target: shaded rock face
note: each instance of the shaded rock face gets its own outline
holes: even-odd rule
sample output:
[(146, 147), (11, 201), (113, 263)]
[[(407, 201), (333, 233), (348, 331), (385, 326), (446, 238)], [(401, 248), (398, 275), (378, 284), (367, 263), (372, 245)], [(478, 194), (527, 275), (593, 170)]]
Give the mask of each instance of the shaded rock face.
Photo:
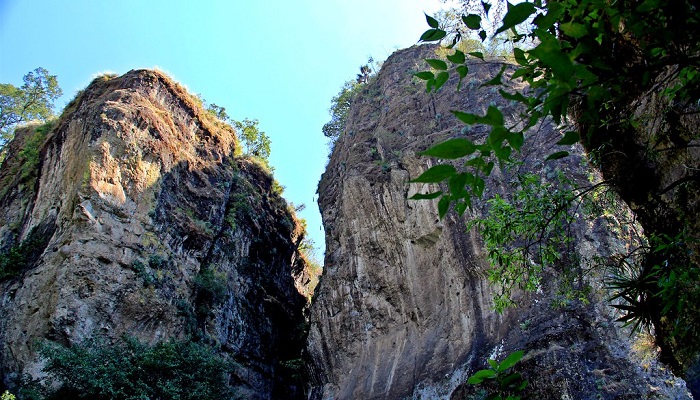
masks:
[[(395, 52), (384, 64), (376, 79), (365, 87), (354, 101), (344, 133), (338, 138), (319, 186), (319, 202), (326, 232), (325, 272), (312, 307), (308, 351), (311, 399), (464, 398), (474, 392), (464, 382), (473, 371), (487, 367), (484, 361), (522, 348), (528, 354), (518, 366), (530, 382), (528, 395), (543, 398), (681, 398), (686, 395), (684, 385), (655, 364), (645, 372), (632, 359), (627, 335), (616, 330), (612, 311), (600, 301), (604, 294), (591, 294), (592, 303), (570, 301), (556, 308), (558, 278), (554, 270), (547, 273), (541, 292), (518, 297), (521, 307), (496, 314), (492, 298), (496, 290), (486, 277), (487, 264), (478, 231), (467, 231), (465, 222), (484, 213), (485, 204), (477, 204), (462, 217), (452, 212), (439, 221), (436, 201), (412, 201), (406, 199), (419, 191), (424, 194), (438, 189), (408, 181), (433, 165), (435, 161), (415, 154), (447, 138), (463, 136), (479, 142), (489, 133), (485, 127), (466, 129), (449, 111), (459, 110), (483, 115), (488, 106), (502, 101), (496, 89), (479, 86), (500, 71), (497, 63), (473, 64), (460, 92), (456, 91), (456, 79), (450, 81), (439, 93), (426, 94), (424, 84), (411, 75), (426, 68), (423, 58), (435, 58), (435, 47), (421, 46)], [(488, 182), (486, 196), (508, 192), (514, 176), (528, 171), (548, 178), (561, 171), (583, 185), (595, 173), (584, 169), (580, 148), (569, 149), (576, 154), (556, 162), (541, 163), (546, 156), (560, 149), (555, 144), (561, 136), (550, 125), (533, 128), (519, 157), (524, 162), (513, 170), (496, 168)], [(580, 258), (611, 255), (630, 245), (625, 233), (611, 234), (603, 220), (578, 222), (575, 231), (575, 251)], [(516, 121), (519, 112), (514, 104), (499, 104), (507, 118)]]
[[(7, 385), (23, 372), (39, 377), (42, 364), (36, 353), (36, 341), (46, 339), (69, 345), (99, 334), (113, 340), (126, 333), (148, 342), (187, 337), (216, 344), (237, 366), (229, 380), (244, 397), (259, 399), (302, 396), (299, 378), (284, 365), (300, 357), (306, 328), (308, 299), (299, 293), (306, 263), (297, 250), (303, 231), (284, 200), (273, 189), (273, 180), (265, 168), (251, 160), (234, 157), (236, 138), (232, 128), (213, 119), (187, 91), (156, 71), (138, 70), (119, 77), (99, 77), (69, 105), (54, 127), (38, 138), (35, 127), (19, 131), (0, 172), (0, 252), (20, 249), (28, 254), (16, 276), (0, 280), (0, 367)], [(31, 147), (34, 138), (37, 156), (17, 150)]]
[[(660, 71), (648, 88), (638, 80), (630, 79), (625, 95), (601, 115), (600, 119), (609, 119), (622, 122), (595, 127), (595, 134), (584, 144), (596, 154), (601, 173), (605, 179), (613, 184), (620, 196), (634, 212), (648, 237), (678, 237), (684, 248), (676, 253), (686, 253), (682, 261), (675, 261), (662, 252), (646, 256), (643, 269), (647, 272), (660, 265), (680, 271), (689, 270), (691, 266), (697, 271), (700, 264), (700, 160), (700, 105), (698, 91), (689, 99), (671, 98), (664, 92), (677, 85), (677, 81), (670, 78), (677, 66), (672, 66)], [(699, 336), (700, 322), (695, 318), (688, 318), (683, 314), (698, 315), (695, 308), (664, 311), (664, 302), (652, 298), (647, 304), (663, 359), (677, 373), (685, 376), (689, 383), (694, 382), (692, 390), (696, 398), (700, 398), (700, 344)], [(696, 272), (690, 280), (695, 280), (684, 290), (694, 294), (693, 300), (700, 298)], [(579, 128), (584, 132), (590, 128), (591, 121), (584, 121)], [(679, 324), (689, 334), (678, 334)], [(636, 60), (641, 64), (645, 60)]]

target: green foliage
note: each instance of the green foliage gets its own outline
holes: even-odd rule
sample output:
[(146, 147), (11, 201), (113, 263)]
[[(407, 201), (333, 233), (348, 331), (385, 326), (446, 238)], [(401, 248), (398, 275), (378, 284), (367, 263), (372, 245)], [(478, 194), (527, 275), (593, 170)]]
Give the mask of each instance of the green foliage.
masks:
[[(446, 48), (460, 50), (460, 52), (450, 55), (446, 52), (437, 51), (441, 57), (447, 57), (454, 64), (464, 63), (463, 55), (470, 54), (477, 58), (488, 57), (506, 59), (511, 59), (510, 54), (515, 46), (513, 35), (508, 32), (501, 32), (495, 33), (497, 27), (493, 26), (489, 21), (489, 4), (485, 9), (481, 3), (467, 2), (461, 9), (454, 7), (438, 11), (432, 19), (437, 21), (437, 24), (428, 25), (433, 29), (437, 29), (437, 36), (443, 35), (439, 31), (445, 31), (445, 36), (439, 40), (444, 43), (452, 43)], [(491, 13), (491, 17), (502, 16), (500, 3), (495, 12)], [(489, 32), (493, 33), (491, 37), (487, 37)], [(456, 68), (458, 72), (463, 68)], [(476, 54), (482, 54), (477, 57)]]
[(195, 279), (195, 286), (200, 296), (204, 296), (209, 299), (212, 304), (219, 304), (226, 296), (228, 289), (226, 275), (221, 272), (217, 272), (210, 269), (205, 269), (199, 273)]
[[(529, 89), (512, 92), (504, 82), (504, 68), (485, 85), (495, 85), (504, 99), (520, 103), (525, 107), (520, 120), (506, 126), (499, 111), (490, 108), (484, 116), (455, 111), (454, 115), (467, 125), (481, 124), (489, 127), (488, 139), (483, 143), (474, 145), (476, 150), (464, 156), (464, 166), (441, 176), (442, 180), (451, 183), (449, 192), (434, 192), (424, 197), (440, 196), (439, 211), (442, 217), (452, 203), (461, 214), (470, 205), (472, 196), (482, 197), (481, 178), (491, 172), (483, 167), (493, 162), (510, 163), (512, 152), (520, 150), (529, 129), (550, 120), (564, 128), (565, 133), (558, 144), (567, 146), (580, 141), (594, 157), (614, 141), (612, 149), (631, 160), (638, 156), (630, 143), (637, 141), (640, 124), (659, 115), (670, 126), (650, 128), (657, 137), (649, 141), (647, 160), (636, 160), (640, 164), (653, 164), (661, 143), (667, 141), (681, 149), (690, 147), (689, 141), (698, 139), (698, 132), (685, 132), (675, 120), (681, 115), (697, 114), (700, 97), (700, 21), (697, 3), (691, 0), (551, 1), (534, 0), (511, 4), (502, 0), (495, 0), (496, 9), (505, 5), (505, 13), (496, 13), (496, 29), (491, 29), (488, 20), (491, 4), (474, 0), (464, 0), (466, 11), (460, 20), (466, 28), (452, 35), (434, 19), (427, 19), (429, 28), (421, 37), (421, 41), (452, 40), (445, 67), (426, 60), (432, 67), (441, 70), (437, 75), (429, 70), (415, 75), (425, 80), (427, 91), (440, 89), (445, 75), (457, 73), (460, 84), (468, 73), (469, 64), (485, 58), (481, 52), (465, 52), (454, 46), (461, 40), (461, 32), (474, 32), (484, 42), (488, 35), (507, 34), (512, 42), (513, 71), (505, 78), (523, 81)], [(688, 247), (653, 245), (664, 234), (673, 237), (689, 223), (679, 220), (677, 224), (669, 223), (667, 228), (654, 226), (664, 221), (648, 222), (644, 227), (652, 243), (636, 266), (637, 272), (613, 280), (622, 294), (614, 299), (623, 301), (619, 308), (626, 312), (625, 321), (646, 324), (651, 321), (662, 346), (677, 356), (700, 342), (697, 326), (696, 289), (684, 286), (678, 277), (697, 283), (697, 265), (692, 261), (677, 263), (677, 259), (691, 259), (686, 255)], [(629, 110), (632, 100), (643, 94), (659, 93), (659, 102), (652, 116), (631, 116), (635, 112)], [(645, 187), (634, 187), (627, 199), (649, 199), (649, 207), (666, 206), (663, 202), (652, 200), (663, 195)], [(449, 144), (429, 155), (449, 159)], [(568, 157), (567, 150), (558, 150), (548, 156), (545, 161)], [(691, 294), (686, 298), (673, 288), (680, 285)], [(460, 190), (455, 183), (464, 181), (464, 188)], [(576, 117), (575, 125), (568, 119), (573, 113)], [(689, 345), (679, 344), (682, 336)], [(655, 210), (642, 210), (653, 215)], [(694, 179), (689, 171), (686, 179)], [(653, 250), (664, 247), (664, 252)], [(467, 178), (454, 178), (466, 174)]]
[(30, 233), (29, 237), (24, 241), (19, 244), (8, 249), (0, 254), (0, 281), (18, 276), (32, 264), (40, 254), (43, 249), (44, 242)]
[(6, 390), (1, 396), (0, 394), (0, 400), (16, 400), (16, 398), (13, 394)]
[(272, 183), (271, 192), (277, 196), (282, 196), (285, 189), (285, 186), (281, 185), (275, 178)]
[(50, 390), (51, 386), (44, 388), (50, 392), (49, 398), (100, 399), (182, 399), (226, 398), (232, 394), (227, 384), (226, 374), (231, 365), (211, 347), (206, 344), (172, 340), (161, 342), (151, 346), (130, 337), (125, 337), (120, 341), (110, 344), (103, 338), (90, 339), (68, 348), (56, 343), (46, 342), (41, 346), (40, 353), (47, 361), (44, 370), (52, 381), (59, 385), (57, 390)]
[(194, 284), (196, 293), (196, 314), (200, 320), (204, 320), (209, 317), (212, 309), (222, 303), (225, 299), (228, 292), (228, 282), (227, 275), (222, 272), (216, 271), (210, 268), (203, 268), (195, 278)]
[[(206, 111), (214, 117), (225, 123), (230, 124), (238, 130), (239, 139), (243, 142), (243, 154), (254, 157), (260, 160), (268, 167), (267, 163), (271, 152), (271, 142), (266, 133), (260, 130), (258, 126), (260, 122), (256, 119), (250, 119), (246, 118), (242, 121), (232, 120), (224, 108), (213, 103), (206, 105)], [(201, 100), (202, 104), (206, 104), (206, 100)]]
[(369, 83), (370, 79), (375, 75), (379, 67), (372, 57), (369, 57), (367, 64), (360, 66), (360, 72), (354, 81), (350, 80), (345, 82), (338, 93), (331, 100), (331, 108), (328, 110), (331, 115), (331, 120), (322, 126), (322, 131), (325, 136), (331, 139), (331, 146), (342, 133), (344, 133), (349, 111), (351, 106), (364, 84)]
[(6, 252), (0, 254), (0, 280), (11, 278), (17, 276), (26, 268), (28, 261), (27, 253), (23, 246), (21, 245), (9, 248)]
[[(54, 126), (55, 120), (52, 119), (42, 124), (33, 126), (33, 131), (24, 135), (24, 141), (17, 155), (16, 162), (11, 166), (12, 172), (7, 174), (3, 182), (0, 182), (0, 197), (4, 196), (10, 188), (13, 178), (18, 182), (32, 186), (39, 173), (39, 158), (42, 147), (48, 134)], [(8, 152), (0, 148), (0, 164)]]
[[(524, 139), (524, 132), (546, 118), (551, 118), (558, 124), (565, 123), (575, 97), (586, 101), (576, 101), (583, 106), (578, 120), (591, 126), (590, 131), (582, 133), (568, 132), (559, 144), (567, 145), (579, 140), (589, 141), (599, 126), (617, 123), (607, 118), (601, 118), (601, 110), (609, 109), (620, 98), (627, 95), (626, 84), (633, 80), (643, 87), (651, 83), (651, 77), (668, 67), (681, 66), (672, 70), (668, 80), (679, 82), (666, 92), (669, 97), (686, 101), (694, 100), (700, 86), (700, 63), (696, 56), (700, 50), (699, 40), (693, 36), (700, 28), (700, 20), (696, 17), (686, 18), (676, 26), (670, 23), (678, 15), (697, 15), (690, 1), (682, 1), (672, 7), (662, 0), (648, 0), (637, 6), (632, 6), (625, 1), (613, 3), (595, 0), (586, 0), (579, 2), (553, 1), (544, 3), (539, 1), (510, 4), (495, 33), (510, 32), (513, 43), (527, 45), (531, 43), (538, 43), (527, 51), (514, 46), (512, 55), (518, 66), (510, 79), (521, 79), (536, 91), (511, 93), (501, 89), (500, 93), (506, 99), (518, 101), (526, 106), (525, 123), (506, 127), (499, 112), (490, 109), (485, 116), (454, 112), (458, 119), (467, 124), (482, 124), (490, 126), (491, 131), (488, 142), (476, 146), (478, 151), (470, 161), (477, 165), (483, 165), (493, 161), (508, 162), (513, 150), (518, 151)], [(461, 81), (466, 75), (469, 63), (475, 58), (483, 58), (482, 54), (474, 52), (468, 54), (456, 48), (447, 58), (451, 65), (438, 65), (432, 60), (426, 60), (433, 68), (440, 67), (441, 72), (436, 76), (429, 71), (418, 73), (418, 77), (426, 80), (427, 91), (440, 89), (445, 79), (437, 77), (444, 73), (457, 72)], [(609, 49), (629, 47), (629, 43), (635, 43), (641, 53), (634, 56), (645, 60), (645, 67), (633, 71), (626, 68), (623, 60), (617, 60)], [(479, 31), (479, 35), (484, 41), (486, 29), (482, 16), (476, 14), (462, 15), (462, 21), (470, 31)], [(420, 40), (437, 42), (447, 35), (432, 18), (427, 21), (430, 28)], [(451, 203), (469, 202), (468, 197), (480, 195), (469, 184), (466, 191), (443, 195)], [(567, 156), (567, 151), (557, 151), (547, 159), (555, 159)], [(502, 85), (502, 70), (489, 84)], [(484, 172), (471, 165), (466, 165), (475, 177)], [(519, 33), (520, 23), (531, 21), (523, 33)], [(484, 8), (483, 16), (488, 14), (490, 5), (481, 2)], [(676, 46), (681, 43), (686, 45), (680, 49)], [(675, 11), (676, 6), (686, 12)]]
[(231, 120), (226, 112), (225, 108), (212, 103), (207, 106), (206, 110), (215, 117), (225, 122), (229, 122)]
[(131, 265), (131, 269), (135, 272), (138, 277), (142, 279), (144, 286), (154, 286), (157, 282), (157, 278), (150, 269), (147, 270), (145, 265), (138, 259), (133, 261)]
[(500, 313), (507, 307), (515, 305), (512, 298), (513, 290), (536, 291), (539, 287), (544, 269), (562, 263), (562, 255), (572, 252), (567, 247), (573, 240), (568, 229), (574, 218), (569, 212), (577, 196), (566, 179), (561, 174), (557, 185), (542, 180), (536, 175), (526, 174), (518, 177), (518, 186), (509, 199), (497, 195), (488, 201), (488, 210), (485, 217), (471, 221), (469, 227), (477, 227), (483, 238), (490, 263), (489, 280), (498, 285), (501, 291), (494, 299), (496, 310)]
[(246, 118), (242, 121), (233, 121), (233, 125), (238, 129), (245, 149), (244, 154), (261, 159), (266, 163), (270, 155), (271, 147), (271, 142), (268, 136), (258, 128), (259, 121), (256, 119), (251, 120)]
[(684, 360), (692, 359), (693, 355), (700, 350), (700, 344), (697, 339), (700, 335), (700, 268), (691, 261), (692, 254), (688, 247), (690, 239), (684, 232), (674, 237), (667, 235), (652, 235), (647, 243), (628, 254), (611, 260), (606, 286), (614, 293), (610, 299), (614, 307), (623, 312), (618, 321), (631, 325), (633, 333), (642, 330), (652, 332), (654, 326), (659, 326), (657, 318), (664, 318), (668, 323), (661, 325), (668, 330), (665, 335), (669, 337), (676, 348), (678, 358)]
[(14, 130), (19, 124), (33, 120), (46, 120), (53, 116), (54, 101), (63, 94), (56, 77), (43, 68), (38, 68), (23, 77), (24, 84), (19, 88), (9, 84), (0, 84), (0, 153), (4, 148), (5, 144), (14, 137)]
[(467, 383), (474, 385), (483, 385), (486, 381), (489, 393), (486, 398), (488, 400), (520, 400), (520, 394), (529, 383), (522, 378), (521, 374), (517, 372), (508, 372), (512, 367), (524, 357), (524, 351), (515, 351), (509, 355), (499, 363), (492, 359), (488, 359), (489, 368), (478, 371), (468, 378)]
[(168, 263), (167, 259), (162, 256), (158, 254), (154, 254), (149, 257), (148, 264), (151, 269), (163, 269), (167, 268)]
[(361, 88), (361, 84), (355, 81), (346, 81), (343, 85), (339, 93), (331, 99), (331, 107), (329, 111), (331, 115), (331, 121), (325, 124), (322, 129), (324, 136), (328, 137), (334, 140), (338, 138), (344, 131), (348, 116), (348, 113), (355, 97)]

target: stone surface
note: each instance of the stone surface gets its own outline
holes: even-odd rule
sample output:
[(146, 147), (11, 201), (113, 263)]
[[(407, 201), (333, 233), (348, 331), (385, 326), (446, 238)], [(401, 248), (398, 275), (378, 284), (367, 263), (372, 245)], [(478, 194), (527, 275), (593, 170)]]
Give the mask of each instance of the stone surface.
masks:
[[(189, 337), (215, 344), (238, 366), (229, 380), (245, 398), (293, 398), (303, 396), (298, 373), (289, 369), (289, 362), (300, 357), (307, 324), (308, 298), (302, 295), (307, 265), (298, 248), (304, 230), (274, 187), (270, 173), (256, 161), (235, 156), (238, 144), (233, 129), (211, 117), (196, 98), (158, 71), (136, 70), (119, 77), (105, 76), (95, 79), (71, 104), (38, 146), (38, 161), (32, 165), (19, 149), (28, 148), (34, 127), (19, 133), (0, 172), (0, 251), (32, 242), (30, 260), (18, 277), (0, 281), (0, 366), (5, 384), (12, 384), (21, 372), (41, 377), (42, 360), (36, 354), (37, 341), (47, 339), (69, 345), (99, 334), (113, 340), (126, 333), (151, 343), (161, 340)], [(207, 284), (206, 278), (225, 289), (219, 294)]]
[[(434, 47), (421, 46), (395, 52), (384, 64), (377, 77), (363, 89), (351, 109), (346, 129), (336, 142), (319, 187), (319, 202), (326, 232), (325, 271), (312, 308), (308, 350), (310, 399), (465, 398), (471, 393), (465, 377), (484, 366), (486, 357), (500, 357), (519, 348), (528, 353), (520, 368), (531, 382), (528, 394), (542, 398), (684, 398), (684, 382), (675, 379), (656, 363), (645, 372), (633, 358), (628, 337), (614, 325), (615, 314), (600, 302), (604, 294), (592, 294), (593, 305), (573, 300), (556, 309), (558, 276), (550, 270), (541, 291), (518, 298), (522, 306), (500, 315), (493, 311), (494, 288), (486, 278), (486, 260), (478, 231), (466, 231), (465, 222), (482, 214), (485, 205), (479, 203), (462, 218), (452, 212), (439, 221), (436, 202), (407, 200), (413, 193), (435, 191), (436, 187), (408, 182), (436, 162), (416, 153), (448, 138), (462, 135), (478, 142), (488, 133), (484, 126), (466, 130), (449, 112), (454, 109), (483, 115), (489, 105), (502, 101), (495, 88), (479, 86), (500, 71), (498, 62), (473, 63), (459, 93), (454, 76), (440, 92), (426, 94), (424, 83), (411, 75), (428, 67), (421, 59), (435, 57)], [(524, 162), (514, 171), (496, 168), (487, 184), (487, 196), (508, 191), (514, 173), (529, 172), (548, 177), (561, 170), (583, 184), (596, 174), (583, 168), (580, 148), (572, 147), (574, 155), (550, 164), (540, 161), (558, 149), (560, 134), (547, 125), (534, 127), (519, 157)], [(578, 223), (575, 235), (575, 251), (582, 257), (613, 254), (628, 243), (599, 220)], [(516, 123), (519, 114), (515, 104), (500, 104), (507, 118)]]

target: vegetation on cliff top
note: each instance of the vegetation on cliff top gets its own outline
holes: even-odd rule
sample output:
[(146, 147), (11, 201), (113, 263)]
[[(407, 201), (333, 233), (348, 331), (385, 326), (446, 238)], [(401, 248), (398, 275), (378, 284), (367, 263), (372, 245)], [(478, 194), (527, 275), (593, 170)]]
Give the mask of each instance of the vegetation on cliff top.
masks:
[(0, 84), (0, 163), (5, 155), (5, 146), (14, 136), (14, 129), (21, 124), (34, 120), (46, 121), (53, 116), (54, 101), (63, 94), (56, 77), (43, 68), (37, 68), (23, 76), (24, 84), (18, 88), (10, 84)]
[(375, 76), (380, 65), (375, 63), (371, 56), (367, 63), (359, 67), (360, 73), (357, 75), (355, 80), (349, 80), (345, 82), (338, 93), (331, 100), (331, 105), (329, 112), (331, 116), (331, 120), (322, 126), (322, 131), (325, 136), (331, 139), (331, 146), (344, 132), (348, 117), (349, 112), (354, 100), (364, 84), (369, 83), (371, 78)]

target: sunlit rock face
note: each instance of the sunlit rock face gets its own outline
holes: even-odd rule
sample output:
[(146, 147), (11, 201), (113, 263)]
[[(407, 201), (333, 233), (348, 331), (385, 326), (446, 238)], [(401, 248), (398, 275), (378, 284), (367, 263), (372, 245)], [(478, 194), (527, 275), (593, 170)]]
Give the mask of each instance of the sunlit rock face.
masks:
[(39, 377), (42, 363), (36, 352), (37, 343), (47, 339), (69, 345), (100, 334), (112, 341), (126, 334), (150, 343), (172, 338), (202, 340), (213, 344), (237, 365), (229, 380), (243, 397), (264, 399), (303, 397), (299, 374), (285, 366), (300, 357), (306, 329), (308, 299), (302, 295), (306, 264), (298, 249), (303, 230), (275, 189), (268, 171), (253, 161), (234, 156), (238, 144), (233, 129), (213, 119), (196, 98), (158, 71), (137, 70), (118, 77), (99, 77), (79, 94), (37, 146), (37, 160), (33, 163), (23, 151), (36, 133), (33, 127), (19, 132), (0, 171), (0, 250), (5, 251), (23, 244), (29, 260), (18, 276), (0, 281), (0, 365), (6, 385), (24, 372)]
[[(642, 366), (630, 351), (630, 341), (614, 322), (616, 316), (606, 304), (599, 276), (589, 276), (594, 289), (587, 302), (577, 301), (562, 302), (557, 293), (559, 279), (555, 268), (548, 272), (538, 293), (518, 295), (519, 307), (497, 315), (492, 298), (498, 289), (487, 280), (487, 263), (478, 231), (466, 229), (466, 222), (483, 214), (486, 205), (479, 201), (461, 217), (452, 211), (442, 220), (438, 219), (437, 202), (407, 200), (415, 193), (436, 191), (439, 187), (409, 182), (436, 162), (417, 153), (445, 139), (463, 136), (479, 142), (489, 133), (485, 126), (466, 129), (449, 111), (459, 110), (483, 115), (489, 106), (499, 104), (508, 120), (518, 122), (519, 109), (515, 103), (504, 103), (495, 88), (479, 86), (497, 74), (502, 66), (497, 62), (474, 63), (459, 92), (455, 76), (438, 93), (426, 93), (424, 83), (412, 75), (428, 67), (423, 58), (435, 58), (435, 47), (420, 46), (396, 52), (385, 62), (377, 77), (364, 87), (352, 107), (344, 133), (337, 139), (318, 190), (326, 237), (325, 271), (311, 311), (311, 329), (308, 342), (309, 396), (314, 399), (338, 399), (465, 398), (473, 391), (465, 382), (468, 375), (485, 366), (486, 357), (500, 358), (515, 350), (526, 350), (526, 357), (518, 366), (530, 382), (526, 397), (548, 399), (636, 398), (685, 396), (683, 381), (671, 379), (655, 362)], [(573, 155), (562, 160), (544, 163), (546, 156), (562, 148), (555, 145), (562, 135), (549, 125), (533, 127), (517, 159), (523, 162), (511, 170), (497, 166), (487, 184), (486, 197), (509, 192), (518, 173), (531, 172), (551, 180), (559, 170), (582, 186), (598, 179), (593, 171), (587, 170), (578, 147), (567, 148)], [(629, 232), (612, 232), (606, 220), (599, 219), (577, 222), (571, 234), (576, 239), (572, 251), (583, 260), (623, 251), (630, 243)]]

